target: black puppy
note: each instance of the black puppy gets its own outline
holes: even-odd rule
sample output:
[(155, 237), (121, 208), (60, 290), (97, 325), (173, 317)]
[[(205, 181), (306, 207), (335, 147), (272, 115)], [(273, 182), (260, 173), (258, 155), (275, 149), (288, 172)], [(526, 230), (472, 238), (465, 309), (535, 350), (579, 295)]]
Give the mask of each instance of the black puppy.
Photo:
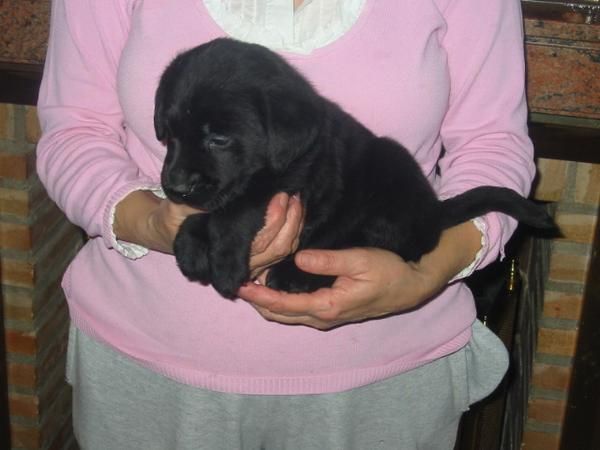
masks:
[[(544, 208), (526, 200), (512, 190), (495, 187), (480, 187), (448, 200), (439, 201), (413, 157), (399, 144), (389, 139), (377, 137), (336, 105), (317, 94), (310, 84), (279, 56), (263, 47), (227, 39), (218, 39), (180, 54), (164, 71), (156, 94), (155, 127), (157, 138), (168, 145), (162, 175), (162, 185), (169, 199), (208, 211), (186, 218), (175, 240), (174, 251), (179, 267), (189, 279), (211, 284), (224, 297), (233, 298), (241, 285), (249, 279), (249, 257), (251, 242), (264, 223), (267, 204), (277, 192), (299, 193), (305, 209), (305, 222), (298, 248), (321, 248), (378, 247), (395, 252), (406, 260), (417, 261), (437, 245), (442, 230), (490, 211), (501, 211), (533, 227), (550, 228), (554, 225)], [(310, 291), (333, 284), (334, 278), (308, 274), (299, 270), (290, 257), (271, 268), (267, 284), (274, 288), (294, 292)]]

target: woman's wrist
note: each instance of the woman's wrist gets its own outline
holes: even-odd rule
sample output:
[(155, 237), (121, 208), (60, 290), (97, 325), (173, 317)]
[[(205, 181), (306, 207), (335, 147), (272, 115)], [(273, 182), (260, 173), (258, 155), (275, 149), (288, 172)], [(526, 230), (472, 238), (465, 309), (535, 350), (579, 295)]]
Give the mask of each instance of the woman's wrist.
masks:
[(130, 193), (116, 205), (113, 229), (117, 239), (128, 242), (140, 245), (154, 250), (165, 251), (169, 250), (168, 245), (163, 244), (164, 239), (161, 238), (157, 221), (157, 213), (160, 207), (161, 200), (149, 191), (139, 190)]
[(419, 262), (415, 264), (415, 268), (421, 272), (429, 279), (431, 284), (439, 290), (466, 267), (468, 267), (475, 259), (481, 247), (481, 232), (471, 221), (446, 229), (442, 234), (437, 247), (431, 252), (423, 256)]

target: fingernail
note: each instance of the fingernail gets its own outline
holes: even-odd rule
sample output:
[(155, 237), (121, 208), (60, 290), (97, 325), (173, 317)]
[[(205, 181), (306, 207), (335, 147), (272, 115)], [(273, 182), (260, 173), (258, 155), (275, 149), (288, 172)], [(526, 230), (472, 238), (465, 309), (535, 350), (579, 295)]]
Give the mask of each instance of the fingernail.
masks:
[(316, 260), (314, 255), (313, 255), (309, 253), (302, 252), (297, 255), (298, 261), (299, 264), (305, 266), (310, 266), (314, 264)]

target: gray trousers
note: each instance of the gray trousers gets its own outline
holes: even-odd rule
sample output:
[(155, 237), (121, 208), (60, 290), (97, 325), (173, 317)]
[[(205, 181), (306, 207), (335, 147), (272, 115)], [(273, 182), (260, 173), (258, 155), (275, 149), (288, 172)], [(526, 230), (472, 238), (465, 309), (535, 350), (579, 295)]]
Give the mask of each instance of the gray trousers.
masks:
[(500, 382), (507, 368), (507, 355), (503, 345), (490, 331), (477, 322), (473, 327), (473, 337), (466, 347), (446, 357), (389, 379), (341, 393), (313, 395), (274, 396), (219, 393), (184, 385), (142, 367), (114, 350), (99, 343), (72, 327), (69, 341), (67, 377), (73, 388), (73, 417), (75, 434), (82, 450), (373, 450), (452, 450), (461, 414), (473, 403), (488, 395)]

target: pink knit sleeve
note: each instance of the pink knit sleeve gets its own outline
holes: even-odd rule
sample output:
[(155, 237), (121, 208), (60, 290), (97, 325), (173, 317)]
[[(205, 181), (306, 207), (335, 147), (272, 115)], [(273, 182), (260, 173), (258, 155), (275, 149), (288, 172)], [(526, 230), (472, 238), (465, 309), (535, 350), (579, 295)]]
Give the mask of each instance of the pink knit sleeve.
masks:
[[(522, 20), (519, 0), (447, 0), (443, 11), (447, 24), (447, 30), (442, 42), (447, 52), (451, 83), (449, 107), (441, 129), (441, 135), (446, 152), (440, 163), (440, 177), (437, 190), (441, 198), (448, 198), (478, 185), (493, 185), (509, 187), (524, 195), (528, 195), (535, 172), (532, 145), (527, 132), (527, 110), (525, 94), (525, 75)], [(485, 224), (484, 247), (474, 268), (485, 266), (503, 254), (505, 245), (516, 227), (516, 221), (504, 215), (493, 213), (480, 218)]]
[(112, 230), (112, 214), (116, 203), (133, 190), (156, 187), (156, 183), (140, 174), (138, 167), (131, 161), (124, 145), (123, 116), (118, 99), (116, 81), (119, 58), (127, 36), (131, 11), (131, 0), (57, 0), (52, 2), (52, 13), (49, 45), (38, 103), (38, 113), (43, 133), (37, 149), (37, 168), (39, 176), (49, 194), (71, 221), (81, 227), (91, 236), (102, 236), (107, 247), (120, 248)]

